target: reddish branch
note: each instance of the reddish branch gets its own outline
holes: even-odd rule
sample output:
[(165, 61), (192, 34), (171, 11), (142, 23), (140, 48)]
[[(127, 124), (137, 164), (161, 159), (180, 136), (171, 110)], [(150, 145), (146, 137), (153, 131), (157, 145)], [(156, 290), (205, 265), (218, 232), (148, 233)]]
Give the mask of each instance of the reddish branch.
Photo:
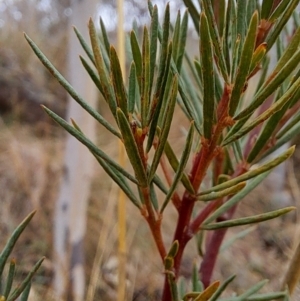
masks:
[[(218, 146), (218, 142), (224, 128), (233, 123), (232, 120), (228, 115), (228, 107), (231, 91), (231, 87), (225, 85), (224, 92), (217, 108), (217, 119), (218, 121), (216, 125), (211, 139), (209, 140), (202, 138), (202, 147), (199, 153), (197, 153), (194, 162), (190, 175), (190, 179), (195, 191), (198, 191), (209, 167), (212, 161), (220, 152), (220, 147)], [(187, 243), (193, 236), (193, 231), (196, 231), (199, 227), (198, 223), (202, 223), (205, 219), (208, 216), (213, 212), (218, 204), (214, 205), (208, 205), (200, 214), (194, 223), (190, 224), (192, 214), (196, 198), (196, 197), (185, 190), (179, 210), (179, 215), (175, 232), (174, 239), (179, 242), (179, 249), (174, 261), (174, 269), (175, 277), (178, 277), (183, 252)], [(170, 290), (168, 281), (166, 277), (163, 296), (163, 301), (167, 301), (171, 300)], [(193, 228), (190, 228), (192, 224)]]

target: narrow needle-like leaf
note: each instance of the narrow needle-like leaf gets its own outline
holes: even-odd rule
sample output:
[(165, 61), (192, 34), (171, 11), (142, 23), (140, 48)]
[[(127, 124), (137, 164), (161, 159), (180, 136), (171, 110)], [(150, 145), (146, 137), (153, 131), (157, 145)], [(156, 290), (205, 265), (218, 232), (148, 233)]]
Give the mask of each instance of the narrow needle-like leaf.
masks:
[(230, 277), (223, 282), (218, 288), (209, 300), (210, 301), (214, 301), (218, 300), (219, 296), (223, 293), (228, 285), (233, 281), (236, 276), (234, 275)]
[(182, 71), (181, 70), (183, 59), (185, 52), (186, 42), (187, 38), (188, 26), (188, 11), (185, 11), (184, 16), (183, 15), (180, 31), (179, 42), (178, 46), (177, 59), (176, 64), (178, 72)]
[(162, 129), (159, 139), (158, 145), (150, 168), (149, 174), (149, 178), (150, 182), (152, 180), (157, 168), (167, 140), (173, 117), (176, 102), (178, 87), (178, 77), (174, 76), (171, 93), (170, 94), (167, 110)]
[(116, 100), (118, 105), (125, 115), (127, 118), (128, 116), (127, 98), (123, 81), (122, 73), (120, 63), (115, 49), (111, 45), (110, 52), (111, 76), (111, 77), (115, 93)]
[(99, 79), (99, 77), (93, 69), (89, 64), (84, 57), (80, 56), (79, 56), (82, 63), (84, 67), (93, 81), (96, 86), (103, 96), (104, 97), (105, 97), (103, 88)]
[(28, 301), (29, 296), (31, 288), (31, 282), (33, 281), (30, 281), (25, 288), (20, 298), (20, 301)]
[(0, 255), (0, 276), (2, 275), (5, 264), (15, 245), (18, 239), (35, 214), (36, 212), (37, 211), (33, 211), (23, 220), (13, 232), (11, 236), (6, 244), (3, 249)]
[(93, 64), (95, 65), (95, 61), (94, 56), (92, 50), (89, 45), (88, 45), (83, 37), (76, 27), (73, 27), (73, 28), (78, 39), (82, 47)]
[(263, 165), (255, 169), (249, 171), (237, 177), (220, 184), (215, 186), (200, 193), (199, 196), (205, 195), (209, 193), (219, 191), (225, 189), (226, 189), (241, 182), (246, 181), (259, 175), (275, 167), (280, 164), (284, 161), (288, 159), (294, 152), (295, 148), (295, 146), (291, 147), (276, 158), (271, 160)]
[(10, 263), (7, 279), (6, 285), (5, 286), (4, 297), (7, 299), (10, 293), (12, 286), (15, 274), (15, 267), (16, 263), (15, 259), (12, 259)]
[(130, 68), (129, 80), (128, 99), (128, 113), (132, 115), (134, 111), (135, 105), (136, 89), (137, 85), (136, 80), (136, 71), (135, 64), (133, 61)]
[(150, 93), (150, 44), (148, 31), (146, 25), (144, 28), (143, 38), (142, 53), (142, 68), (141, 89), (141, 120), (142, 128), (144, 129), (147, 125), (147, 116), (149, 111)]
[(221, 222), (202, 225), (200, 229), (207, 230), (213, 230), (238, 226), (261, 222), (275, 218), (287, 213), (291, 211), (296, 209), (296, 207), (288, 207), (281, 209), (277, 210), (266, 213), (261, 214), (248, 217), (240, 218)]
[(154, 5), (152, 14), (151, 19), (151, 23), (150, 36), (151, 34), (150, 41), (150, 90), (149, 95), (151, 94), (154, 78), (154, 74), (156, 63), (157, 49), (158, 29), (159, 24), (158, 17), (158, 12), (157, 5)]
[(97, 70), (99, 75), (100, 81), (103, 87), (105, 98), (109, 106), (111, 111), (114, 116), (116, 115), (116, 111), (117, 105), (114, 92), (113, 90), (113, 86), (110, 80), (106, 65), (105, 64), (104, 60), (103, 55), (100, 48), (99, 41), (96, 29), (92, 19), (90, 19), (89, 24), (89, 30), (90, 38), (94, 55)]
[(78, 104), (84, 109), (92, 116), (101, 124), (104, 126), (115, 135), (119, 137), (120, 137), (120, 134), (115, 130), (113, 130), (113, 127), (108, 125), (108, 124), (98, 112), (93, 108), (80, 96), (78, 94), (70, 84), (59, 72), (47, 58), (40, 50), (34, 42), (25, 34), (25, 37), (31, 47), (37, 56), (43, 64), (53, 76), (57, 79), (60, 84)]
[[(132, 202), (132, 203), (140, 209), (141, 209), (141, 205), (137, 200), (133, 192), (132, 191), (123, 175), (116, 169), (112, 166), (108, 164), (100, 157), (91, 151), (91, 152), (104, 170), (110, 177), (123, 191)], [(83, 131), (81, 129), (76, 122), (72, 119), (71, 120), (71, 121), (75, 129), (76, 129), (84, 135)]]
[(110, 45), (107, 33), (105, 26), (101, 17), (100, 18), (100, 24), (102, 36), (106, 52), (107, 52), (108, 55), (110, 51)]
[(185, 166), (186, 166), (191, 150), (193, 141), (194, 127), (194, 123), (192, 122), (187, 136), (186, 138), (186, 142), (177, 170), (171, 186), (166, 197), (160, 210), (161, 215), (172, 197), (175, 190), (177, 186), (183, 175)]
[(79, 131), (66, 122), (66, 121), (50, 110), (46, 107), (42, 106), (43, 108), (50, 117), (62, 127), (83, 144), (93, 153), (102, 158), (107, 163), (112, 166), (116, 169), (122, 174), (134, 183), (138, 185), (138, 183), (137, 179), (130, 174), (101, 150), (92, 142)]
[(204, 13), (201, 13), (200, 22), (200, 35), (201, 39), (200, 44), (200, 50), (201, 64), (203, 83), (203, 134), (206, 139), (210, 139), (212, 134), (212, 130), (214, 118), (215, 88), (214, 70), (213, 63), (213, 52), (212, 48), (211, 41), (207, 19)]
[(148, 184), (147, 179), (146, 173), (143, 161), (139, 153), (137, 144), (136, 143), (129, 123), (126, 117), (120, 108), (118, 108), (117, 111), (117, 118), (122, 135), (124, 144), (127, 154), (135, 173), (137, 179), (141, 187), (147, 187)]
[(17, 299), (26, 288), (29, 284), (31, 281), (31, 280), (41, 265), (45, 258), (46, 257), (43, 257), (36, 263), (32, 269), (28, 274), (24, 280), (12, 293), (8, 298), (7, 301), (13, 301)]
[(253, 53), (255, 45), (256, 37), (258, 22), (258, 12), (256, 11), (253, 15), (251, 19), (249, 28), (243, 47), (240, 58), (240, 61), (236, 75), (229, 106), (229, 116), (233, 116), (239, 104), (240, 98), (243, 93), (245, 89), (245, 85), (247, 85), (247, 78), (249, 74)]
[(168, 53), (165, 64), (165, 71), (164, 75), (160, 84), (160, 88), (154, 96), (154, 98), (152, 102), (152, 106), (151, 111), (154, 111), (153, 116), (149, 116), (149, 122), (151, 121), (146, 149), (147, 152), (149, 152), (152, 146), (155, 135), (157, 128), (158, 122), (161, 115), (164, 98), (166, 101), (168, 94), (167, 96), (167, 91), (169, 87), (166, 87), (168, 82), (169, 72), (170, 74), (169, 70), (172, 54), (172, 43), (170, 43), (168, 49)]
[(222, 74), (224, 80), (228, 85), (229, 83), (229, 79), (227, 71), (225, 59), (222, 47), (222, 45), (216, 22), (215, 21), (213, 9), (211, 0), (203, 0), (202, 2), (204, 7), (204, 11), (206, 15), (210, 32), (210, 33), (214, 47), (215, 54), (218, 59), (216, 62), (221, 74)]
[(135, 63), (136, 69), (136, 73), (139, 86), (139, 87), (141, 91), (141, 87), (142, 69), (142, 56), (141, 52), (136, 35), (134, 31), (131, 31), (130, 37), (132, 53), (133, 58)]
[[(174, 172), (176, 173), (177, 170), (179, 165), (179, 162), (173, 150), (168, 141), (167, 140), (164, 150), (165, 154)], [(181, 180), (182, 183), (187, 190), (188, 191), (192, 194), (195, 194), (194, 189), (186, 173), (183, 173)]]
[(296, 68), (299, 63), (300, 59), (300, 48), (296, 52), (284, 66), (276, 75), (272, 73), (272, 77), (269, 77), (265, 83), (256, 94), (253, 100), (250, 105), (239, 113), (235, 118), (237, 120), (249, 115), (253, 113), (267, 98), (269, 96), (277, 89), (280, 85), (292, 72)]
[(295, 82), (288, 90), (278, 101), (274, 103), (266, 110), (247, 125), (245, 126), (240, 130), (239, 131), (223, 141), (223, 145), (226, 145), (242, 137), (253, 129), (260, 124), (271, 117), (272, 116), (277, 112), (284, 108), (284, 107), (290, 100), (298, 90), (299, 88), (300, 80), (300, 76)]
[(202, 292), (193, 300), (196, 301), (206, 301), (210, 299), (215, 292), (216, 292), (220, 285), (220, 281), (216, 281), (211, 284)]
[(269, 175), (270, 171), (268, 171), (256, 177), (248, 182), (245, 188), (232, 197), (222, 205), (215, 211), (205, 220), (203, 224), (208, 224), (212, 222), (229, 210), (231, 208), (237, 204), (248, 194), (255, 188)]
[(203, 195), (198, 198), (196, 198), (200, 201), (210, 201), (225, 197), (226, 196), (232, 195), (235, 194), (241, 190), (246, 186), (246, 182), (242, 182), (223, 190), (215, 192), (212, 192), (208, 194)]

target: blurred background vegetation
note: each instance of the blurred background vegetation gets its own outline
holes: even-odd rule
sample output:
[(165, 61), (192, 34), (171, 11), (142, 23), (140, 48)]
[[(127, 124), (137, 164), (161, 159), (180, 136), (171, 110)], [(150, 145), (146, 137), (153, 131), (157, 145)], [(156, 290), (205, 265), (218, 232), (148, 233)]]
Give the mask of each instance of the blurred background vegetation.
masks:
[[(71, 25), (68, 20), (72, 13), (69, 0), (0, 0), (0, 195), (1, 207), (0, 214), (1, 248), (14, 228), (27, 213), (34, 209), (39, 211), (21, 238), (13, 255), (18, 262), (20, 278), (44, 254), (46, 258), (36, 278), (32, 291), (32, 300), (52, 300), (51, 285), (53, 276), (52, 243), (53, 213), (61, 175), (65, 133), (52, 122), (41, 109), (39, 105), (44, 104), (61, 116), (65, 116), (67, 105), (67, 95), (52, 76), (43, 68), (23, 38), (24, 31), (31, 36), (63, 75), (67, 75), (67, 43)], [(238, 292), (264, 278), (271, 279), (268, 288), (277, 288), (280, 282), (277, 276), (279, 267), (283, 267), (290, 257), (294, 246), (295, 237), (299, 236), (298, 216), (294, 216), (292, 220), (283, 218), (254, 227), (245, 239), (238, 240), (233, 248), (224, 248), (218, 265), (216, 278), (225, 278), (235, 273), (239, 276), (232, 289)], [(103, 300), (115, 300), (117, 281), (116, 270), (117, 266), (116, 247), (117, 243), (116, 210), (117, 189), (98, 166), (94, 176), (88, 210), (88, 228), (85, 240), (86, 258), (86, 274), (90, 275), (97, 247), (101, 249), (101, 263), (99, 267), (97, 294)], [(129, 295), (135, 300), (155, 300), (159, 293), (163, 276), (158, 259), (150, 254), (155, 254), (154, 242), (143, 239), (148, 229), (137, 212), (132, 210), (128, 224), (127, 244), (130, 251), (128, 258), (127, 273)], [(282, 201), (299, 206), (300, 194), (297, 182), (300, 177), (300, 172), (293, 172), (299, 167), (300, 153), (298, 149), (292, 162), (288, 166), (288, 172), (279, 179), (288, 178), (283, 187)], [(135, 19), (137, 27), (149, 22), (147, 1), (129, 0), (124, 3), (125, 30), (129, 30)], [(244, 202), (238, 211), (256, 213), (262, 211), (260, 207), (273, 206), (268, 191), (273, 190), (270, 182), (259, 188), (250, 196), (251, 202)], [(98, 7), (97, 14), (101, 15), (109, 33), (112, 44), (116, 41), (117, 14), (115, 1), (101, 0)], [(189, 280), (196, 249), (192, 242), (181, 275)], [(102, 134), (98, 140), (103, 149), (111, 155), (117, 156), (117, 146)], [(183, 119), (179, 112), (177, 118), (179, 127), (173, 129), (171, 135), (175, 145), (181, 145), (179, 139), (184, 139), (181, 134), (180, 123)], [(198, 42), (191, 26), (187, 50), (198, 52)], [(175, 19), (177, 9), (185, 9), (181, 0), (170, 1), (172, 11), (171, 16)], [(153, 1), (161, 13), (167, 1)], [(229, 230), (228, 236), (233, 238), (236, 230)], [(234, 269), (240, 265), (248, 267), (241, 271)], [(166, 236), (170, 230), (167, 225), (165, 231)], [(99, 107), (104, 116), (106, 109)], [(278, 232), (271, 231), (276, 225)], [(136, 279), (137, 269), (140, 275)], [(131, 211), (131, 203), (127, 208)], [(232, 261), (240, 263), (232, 265)], [(133, 246), (139, 245), (138, 249)]]

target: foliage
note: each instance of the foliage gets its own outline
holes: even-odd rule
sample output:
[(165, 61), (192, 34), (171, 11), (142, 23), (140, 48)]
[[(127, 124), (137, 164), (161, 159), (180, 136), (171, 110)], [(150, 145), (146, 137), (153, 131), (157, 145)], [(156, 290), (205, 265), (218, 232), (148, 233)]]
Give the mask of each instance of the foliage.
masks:
[[(16, 300), (20, 296), (20, 301), (27, 301), (29, 294), (31, 286), (31, 281), (34, 275), (41, 265), (44, 259), (45, 258), (41, 258), (34, 266), (25, 278), (22, 283), (18, 284), (14, 290), (12, 290), (13, 284), (15, 277), (15, 272), (16, 262), (14, 258), (10, 260), (8, 273), (3, 286), (0, 291), (0, 301), (12, 301)], [(19, 225), (14, 231), (5, 246), (0, 255), (0, 276), (3, 280), (3, 272), (8, 259), (18, 239), (36, 212), (34, 211), (27, 216)]]
[[(185, 49), (188, 32), (188, 11), (182, 17), (179, 11), (174, 27), (170, 23), (170, 7), (166, 6), (162, 25), (159, 21), (157, 7), (148, 2), (151, 21), (150, 28), (144, 26), (142, 41), (138, 41), (138, 33), (135, 29), (130, 32), (130, 67), (128, 84), (123, 78), (117, 53), (109, 41), (102, 21), (100, 36), (93, 21), (89, 21), (91, 48), (75, 28), (76, 34), (89, 59), (81, 58), (83, 65), (103, 97), (118, 127), (109, 122), (83, 99), (51, 63), (30, 38), (25, 36), (31, 47), (44, 65), (74, 99), (116, 139), (121, 139), (124, 144), (133, 174), (121, 166), (89, 139), (74, 120), (70, 124), (44, 106), (47, 114), (88, 148), (105, 171), (119, 186), (144, 217), (149, 226), (165, 269), (166, 279), (161, 300), (218, 300), (222, 293), (235, 277), (231, 277), (223, 283), (210, 281), (221, 244), (228, 228), (265, 221), (290, 212), (294, 206), (253, 216), (234, 219), (234, 214), (240, 201), (264, 179), (277, 166), (289, 158), (294, 153), (294, 145), (275, 158), (267, 157), (300, 132), (298, 112), (300, 91), (299, 47), (300, 39), (299, 17), (294, 11), (300, 1), (275, 1), (264, 0), (261, 5), (258, 1), (220, 1), (202, 0), (200, 14), (191, 0), (184, 0), (199, 36), (199, 55), (193, 61)], [(192, 294), (178, 289), (177, 280), (184, 249), (193, 237), (203, 237), (203, 231), (211, 231), (204, 254), (200, 243), (199, 255), (202, 259), (201, 265), (194, 272)], [(176, 110), (182, 110), (190, 123), (179, 160), (168, 139)], [(289, 298), (287, 291), (264, 294), (257, 293), (267, 282), (263, 280), (240, 295), (225, 300), (268, 300)], [(168, 252), (161, 231), (165, 209), (173, 205), (179, 214), (174, 228), (173, 244)], [(270, 52), (275, 51), (275, 45), (278, 59), (275, 67), (270, 68)], [(292, 31), (287, 24), (291, 17), (297, 29)], [(168, 181), (164, 182), (158, 172), (159, 165)], [(197, 202), (202, 202), (202, 209), (194, 210)], [(192, 168), (187, 172), (188, 161), (192, 161)], [(162, 199), (158, 199), (158, 189), (163, 193)], [(184, 187), (184, 193), (180, 194), (180, 186)]]

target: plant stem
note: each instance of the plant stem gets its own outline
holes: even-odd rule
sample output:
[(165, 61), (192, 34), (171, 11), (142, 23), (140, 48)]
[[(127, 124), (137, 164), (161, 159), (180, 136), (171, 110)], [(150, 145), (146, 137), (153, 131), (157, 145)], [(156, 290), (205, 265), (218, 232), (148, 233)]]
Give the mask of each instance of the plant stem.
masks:
[(145, 188), (141, 188), (142, 193), (144, 197), (145, 202), (146, 210), (142, 211), (142, 215), (144, 216), (148, 223), (157, 247), (162, 260), (163, 262), (166, 255), (166, 251), (162, 236), (161, 229), (161, 216), (156, 217), (151, 203), (150, 198), (149, 188), (147, 187)]

